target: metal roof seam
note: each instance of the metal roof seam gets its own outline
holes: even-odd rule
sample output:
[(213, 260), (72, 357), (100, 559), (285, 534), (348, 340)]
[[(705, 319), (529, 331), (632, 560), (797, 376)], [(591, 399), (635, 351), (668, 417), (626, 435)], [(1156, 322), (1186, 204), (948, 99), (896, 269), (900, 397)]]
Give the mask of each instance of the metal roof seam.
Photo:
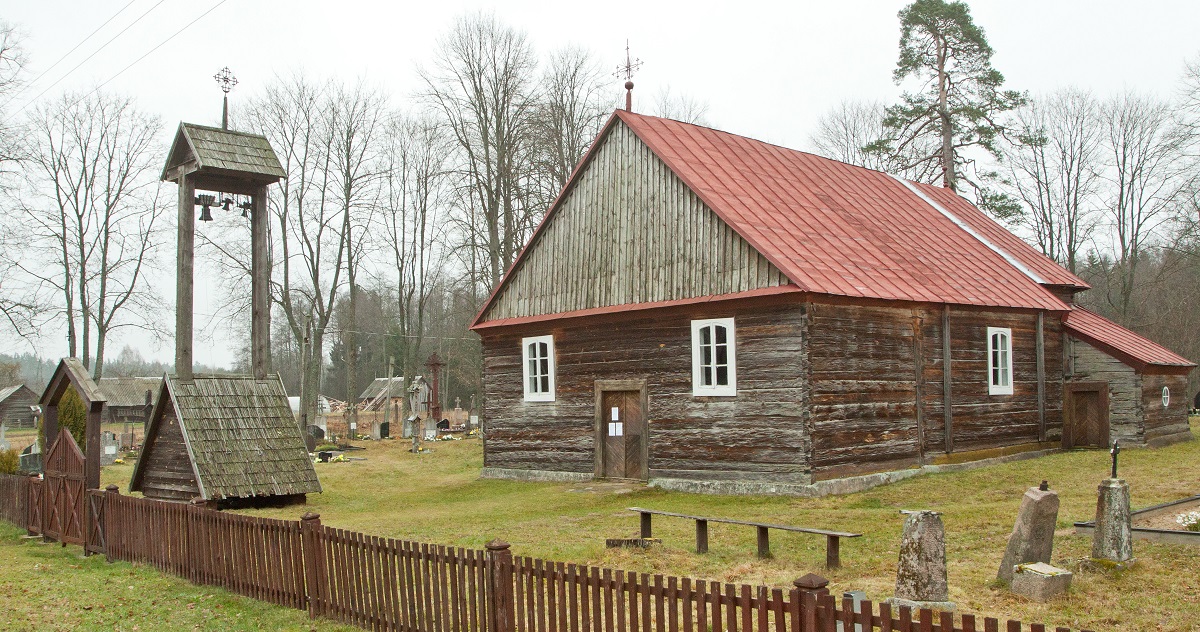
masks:
[(961, 229), (977, 239), (987, 247), (998, 254), (1013, 266), (1038, 284), (1042, 284), (1046, 282), (1043, 277), (1039, 275), (998, 245), (985, 237), (982, 233), (953, 214), (942, 205), (906, 180), (895, 176), (891, 176), (940, 213), (946, 217)]

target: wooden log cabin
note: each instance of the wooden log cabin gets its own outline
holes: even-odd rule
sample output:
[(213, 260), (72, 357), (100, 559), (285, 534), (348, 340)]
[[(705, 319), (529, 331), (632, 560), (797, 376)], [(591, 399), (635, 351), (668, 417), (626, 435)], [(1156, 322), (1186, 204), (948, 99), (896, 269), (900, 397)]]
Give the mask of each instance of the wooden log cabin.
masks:
[[(690, 491), (814, 494), (850, 491), (953, 464), (1035, 455), (1061, 446), (1065, 379), (1064, 319), (1074, 311), (1073, 298), (1089, 286), (947, 190), (707, 128), (618, 110), (609, 120), (561, 194), (472, 324), (483, 344), (486, 432), (483, 476), (546, 480), (633, 479)], [(1185, 412), (1169, 409), (1172, 427), (1186, 426)]]
[(281, 505), (304, 502), (307, 494), (322, 490), (280, 379), (273, 374), (262, 380), (240, 375), (197, 375), (187, 380), (167, 375), (162, 381), (141, 454), (131, 476), (130, 491), (140, 491), (147, 497), (184, 503), (197, 498), (218, 506)]

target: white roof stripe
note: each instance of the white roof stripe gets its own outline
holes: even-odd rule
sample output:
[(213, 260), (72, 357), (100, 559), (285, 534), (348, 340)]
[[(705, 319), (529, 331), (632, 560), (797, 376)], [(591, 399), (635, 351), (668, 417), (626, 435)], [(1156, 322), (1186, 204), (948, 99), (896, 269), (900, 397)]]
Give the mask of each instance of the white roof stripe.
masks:
[(894, 175), (888, 174), (907, 188), (957, 226), (975, 238), (988, 248), (999, 255), (1022, 273), (1038, 284), (1046, 284), (1045, 279), (1019, 261), (998, 245), (988, 239), (969, 225), (961, 220), (942, 205), (931, 198), (907, 180)]

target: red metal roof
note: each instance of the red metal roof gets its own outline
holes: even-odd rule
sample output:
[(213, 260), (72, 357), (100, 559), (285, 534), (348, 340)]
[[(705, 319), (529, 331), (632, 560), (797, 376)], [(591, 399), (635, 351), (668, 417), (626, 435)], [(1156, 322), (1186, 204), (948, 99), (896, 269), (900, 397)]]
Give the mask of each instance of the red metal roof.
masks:
[(1065, 328), (1073, 334), (1115, 355), (1124, 362), (1139, 365), (1153, 365), (1187, 367), (1196, 367), (1196, 364), (1156, 343), (1129, 330), (1095, 313), (1075, 306), (1064, 321)]
[[(625, 124), (718, 215), (804, 292), (892, 300), (1069, 311), (1069, 307), (1038, 283), (1087, 287), (1083, 282), (1016, 237), (960, 197), (938, 187), (905, 182), (884, 173), (696, 125), (617, 110), (599, 135), (603, 136), (619, 121)], [(589, 151), (529, 242), (536, 241), (592, 155)], [(472, 327), (479, 326), (489, 306), (530, 248), (528, 244), (485, 303)]]
[[(682, 122), (619, 111), (619, 117), (712, 209), (801, 288), (813, 292), (847, 296), (987, 306), (1017, 307), (1066, 311), (1068, 307), (1005, 257), (1005, 253), (1044, 277), (1042, 282), (1087, 285), (1032, 249), (1008, 252), (1019, 240), (977, 210), (958, 220), (978, 229), (975, 236), (927, 202), (904, 183), (884, 173)], [(949, 192), (938, 192), (934, 199), (956, 217), (972, 206)], [(937, 187), (921, 187), (926, 194)]]

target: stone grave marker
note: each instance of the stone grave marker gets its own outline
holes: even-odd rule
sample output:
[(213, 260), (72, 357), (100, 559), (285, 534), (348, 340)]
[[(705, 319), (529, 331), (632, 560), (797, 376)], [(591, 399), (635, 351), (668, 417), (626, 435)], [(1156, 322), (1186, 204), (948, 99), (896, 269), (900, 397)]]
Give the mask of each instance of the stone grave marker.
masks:
[(1045, 602), (1057, 595), (1065, 593), (1069, 589), (1073, 576), (1071, 572), (1039, 562), (1030, 564), (1018, 564), (1014, 570), (1011, 586), (1014, 593), (1039, 602)]
[(100, 460), (101, 466), (113, 465), (118, 457), (118, 453), (120, 445), (119, 440), (115, 433), (108, 431), (101, 432), (101, 449)]
[(9, 442), (6, 438), (6, 425), (2, 422), (0, 422), (0, 450), (7, 450), (11, 447)]
[(1027, 490), (1020, 505), (1013, 530), (1009, 537), (1007, 547), (996, 578), (1008, 583), (1012, 582), (1014, 565), (1039, 562), (1048, 564), (1051, 560), (1055, 527), (1060, 503), (1057, 493), (1049, 489), (1048, 483), (1044, 480), (1040, 487), (1032, 487)]
[(1117, 478), (1117, 460), (1120, 450), (1119, 444), (1115, 441), (1111, 450), (1112, 460), (1111, 477), (1101, 482), (1099, 486), (1095, 517), (1092, 553), (1091, 557), (1096, 560), (1102, 560), (1124, 567), (1132, 565), (1135, 560), (1133, 555), (1129, 485), (1122, 479)]
[(895, 597), (890, 600), (895, 606), (906, 605), (915, 608), (927, 608), (952, 611), (956, 606), (949, 601), (945, 549), (945, 532), (940, 512), (923, 510), (909, 512), (905, 521), (900, 549), (895, 593)]

